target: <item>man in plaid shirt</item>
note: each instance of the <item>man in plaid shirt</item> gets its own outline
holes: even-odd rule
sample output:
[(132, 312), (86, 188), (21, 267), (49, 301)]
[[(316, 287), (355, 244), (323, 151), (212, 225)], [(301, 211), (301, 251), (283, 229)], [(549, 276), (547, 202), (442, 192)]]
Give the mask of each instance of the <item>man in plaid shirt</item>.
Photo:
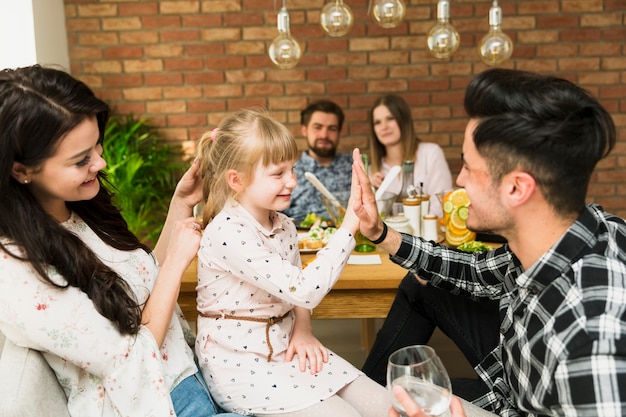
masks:
[(465, 107), (470, 118), (463, 142), (463, 166), (456, 183), (466, 189), (471, 202), (467, 224), (473, 230), (494, 232), (505, 237), (509, 243), (498, 249), (477, 254), (465, 253), (388, 229), (377, 215), (376, 204), (361, 164), (357, 162), (354, 169), (361, 190), (354, 208), (361, 220), (361, 232), (391, 254), (391, 259), (442, 289), (476, 298), (498, 299), (500, 307), (500, 343), (475, 369), (490, 389), (473, 403), (504, 416), (533, 415), (571, 416), (626, 416), (626, 221), (607, 213), (598, 205), (585, 203), (587, 187), (596, 164), (613, 149), (616, 138), (615, 126), (609, 114), (590, 94), (566, 80), (517, 70), (491, 69), (480, 74), (471, 81), (466, 90)]
[(293, 218), (297, 226), (303, 221), (308, 213), (315, 213), (318, 217), (330, 218), (321, 200), (320, 193), (304, 176), (305, 172), (312, 172), (326, 188), (330, 190), (337, 199), (348, 199), (351, 182), (352, 155), (337, 153), (344, 116), (342, 109), (334, 102), (327, 100), (321, 100), (312, 103), (301, 111), (301, 131), (307, 142), (308, 149), (304, 151), (294, 167), (297, 180), (297, 185), (292, 192), (290, 207), (282, 211), (288, 216)]

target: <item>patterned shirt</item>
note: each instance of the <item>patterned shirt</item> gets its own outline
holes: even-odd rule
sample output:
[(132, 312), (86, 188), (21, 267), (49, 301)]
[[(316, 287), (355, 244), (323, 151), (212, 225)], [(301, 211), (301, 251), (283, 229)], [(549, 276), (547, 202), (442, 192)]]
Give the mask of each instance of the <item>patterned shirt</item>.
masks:
[(315, 213), (321, 217), (330, 218), (322, 202), (319, 191), (304, 176), (305, 172), (312, 172), (320, 181), (327, 188), (340, 200), (349, 198), (349, 193), (351, 185), (352, 165), (352, 156), (348, 154), (337, 154), (331, 164), (327, 167), (320, 165), (318, 161), (311, 157), (307, 151), (304, 151), (295, 166), (295, 170), (297, 181), (297, 185), (292, 194), (290, 207), (283, 211), (286, 215), (294, 219), (297, 226), (305, 217), (309, 213)]
[(474, 403), (482, 407), (491, 409), (503, 416), (536, 415), (569, 416), (626, 416), (626, 252), (626, 221), (607, 213), (599, 205), (588, 205), (557, 243), (526, 271), (507, 245), (481, 254), (467, 254), (405, 235), (399, 251), (392, 260), (430, 280), (432, 284), (456, 293), (471, 294), (475, 296), (500, 299), (501, 336), (499, 345), (476, 367), (476, 371), (492, 390)]
[[(169, 392), (183, 379), (198, 371), (188, 342), (193, 343), (194, 338), (178, 306), (172, 316), (163, 344), (159, 348), (150, 330), (142, 324), (137, 335), (122, 335), (110, 321), (99, 314), (86, 294), (76, 287), (58, 288), (43, 281), (28, 262), (22, 262), (0, 251), (0, 331), (16, 345), (40, 351), (54, 372), (68, 399), (68, 409), (71, 416), (132, 417), (169, 417), (175, 415)], [(78, 236), (103, 262), (118, 273), (130, 286), (142, 306), (147, 300), (156, 280), (158, 269), (155, 258), (143, 250), (121, 251), (109, 246), (76, 214), (72, 213), (69, 219), (61, 224), (67, 229)], [(48, 267), (50, 278), (60, 284), (66, 284), (65, 280), (54, 268)], [(22, 253), (14, 245), (8, 245), (13, 253)]]
[[(323, 365), (323, 371), (314, 375), (299, 370), (299, 359), (297, 354), (290, 361), (284, 361), (293, 332), (294, 314), (290, 313), (295, 306), (311, 309), (318, 305), (339, 278), (355, 243), (354, 237), (344, 228), (337, 229), (325, 248), (318, 252), (314, 261), (302, 270), (296, 227), (284, 215), (271, 213), (272, 229), (265, 229), (242, 205), (229, 198), (224, 207), (205, 229), (198, 255), (198, 271), (197, 304), (199, 313), (219, 318), (199, 317), (196, 344), (196, 350), (200, 366), (213, 398), (223, 409), (247, 415), (274, 414), (288, 413), (302, 410), (330, 397), (363, 373), (329, 350), (330, 360)], [(267, 321), (249, 321), (285, 316), (268, 327)]]

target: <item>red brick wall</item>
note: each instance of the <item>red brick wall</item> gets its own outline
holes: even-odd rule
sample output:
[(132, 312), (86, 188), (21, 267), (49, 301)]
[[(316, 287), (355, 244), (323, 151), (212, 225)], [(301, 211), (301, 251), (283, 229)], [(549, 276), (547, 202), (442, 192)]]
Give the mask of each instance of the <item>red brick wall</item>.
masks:
[[(168, 139), (184, 141), (191, 147), (201, 133), (212, 128), (229, 112), (245, 106), (257, 105), (270, 108), (275, 116), (291, 128), (303, 149), (306, 143), (299, 137), (299, 111), (311, 100), (328, 97), (343, 106), (348, 116), (340, 146), (345, 152), (356, 146), (366, 150), (368, 132), (367, 113), (372, 101), (380, 95), (392, 92), (402, 95), (412, 106), (417, 131), (423, 140), (437, 142), (444, 148), (454, 174), (458, 174), (460, 150), (466, 120), (462, 105), (464, 87), (473, 75), (487, 68), (479, 58), (475, 47), (488, 29), (488, 13), (492, 0), (451, 0), (451, 20), (461, 35), (461, 46), (450, 62), (433, 59), (426, 48), (426, 33), (434, 23), (437, 0), (406, 0), (407, 14), (405, 21), (395, 29), (382, 29), (367, 14), (368, 0), (344, 0), (354, 11), (355, 25), (347, 36), (335, 39), (325, 35), (319, 24), (319, 14), (324, 4), (332, 0), (287, 0), (292, 32), (306, 50), (297, 68), (282, 71), (273, 66), (267, 54), (268, 45), (276, 35), (276, 14), (282, 0), (191, 0), (169, 1), (98, 0), (65, 0), (72, 73), (83, 80), (121, 113), (131, 112), (151, 119)], [(503, 30), (514, 40), (513, 58), (502, 66), (563, 76), (581, 85), (596, 95), (612, 114), (618, 128), (619, 143), (613, 153), (597, 167), (589, 192), (589, 200), (601, 203), (609, 210), (626, 218), (626, 0), (499, 0), (503, 13)]]

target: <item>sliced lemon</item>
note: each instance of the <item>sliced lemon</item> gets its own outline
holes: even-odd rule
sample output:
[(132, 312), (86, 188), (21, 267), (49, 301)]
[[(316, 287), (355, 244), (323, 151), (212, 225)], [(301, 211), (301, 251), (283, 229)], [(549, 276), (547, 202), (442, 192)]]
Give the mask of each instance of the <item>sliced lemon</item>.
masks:
[(463, 188), (460, 188), (453, 190), (449, 198), (449, 202), (450, 200), (456, 209), (457, 208), (461, 206), (468, 206), (470, 202), (465, 189)]
[(467, 230), (466, 233), (457, 235), (458, 234), (451, 233), (450, 229), (448, 228), (445, 233), (445, 237), (446, 241), (449, 245), (454, 247), (458, 246), (467, 241), (475, 240), (476, 236), (475, 232)]
[[(460, 208), (457, 208), (451, 213), (448, 225), (458, 230), (466, 230), (466, 221), (464, 220), (459, 212), (465, 210), (460, 210)], [(463, 206), (463, 208), (467, 208), (465, 207)]]
[(452, 222), (448, 222), (446, 226), (446, 230), (452, 235), (457, 236), (461, 236), (465, 234), (466, 234), (468, 229), (466, 227), (462, 227), (460, 228), (455, 226)]

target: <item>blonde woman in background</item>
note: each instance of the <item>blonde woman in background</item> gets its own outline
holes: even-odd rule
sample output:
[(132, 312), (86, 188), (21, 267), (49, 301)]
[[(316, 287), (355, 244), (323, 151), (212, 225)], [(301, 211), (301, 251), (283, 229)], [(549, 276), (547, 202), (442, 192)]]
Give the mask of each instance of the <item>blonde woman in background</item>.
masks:
[[(414, 161), (413, 185), (418, 186), (423, 183), (423, 193), (431, 196), (431, 213), (441, 216), (442, 211), (435, 194), (452, 189), (452, 177), (443, 151), (440, 146), (434, 143), (422, 142), (415, 133), (413, 121), (410, 108), (404, 99), (395, 95), (386, 95), (379, 98), (374, 102), (369, 115), (371, 130), (370, 148), (371, 158), (370, 180), (373, 185), (378, 188), (391, 168), (396, 165), (401, 166), (403, 161)], [(390, 186), (388, 192), (400, 194), (402, 186), (402, 179), (399, 175)]]

